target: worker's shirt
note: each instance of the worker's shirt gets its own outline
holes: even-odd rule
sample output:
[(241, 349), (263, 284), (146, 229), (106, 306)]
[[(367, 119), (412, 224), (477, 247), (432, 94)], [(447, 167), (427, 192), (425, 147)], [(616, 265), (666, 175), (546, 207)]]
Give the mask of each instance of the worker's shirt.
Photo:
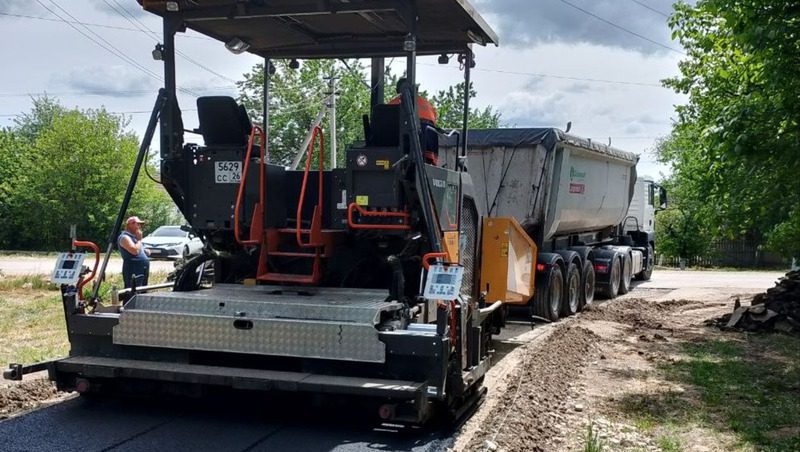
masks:
[(133, 261), (148, 261), (149, 259), (143, 247), (140, 248), (138, 255), (135, 255), (131, 253), (121, 245), (123, 237), (129, 237), (134, 244), (138, 242), (135, 235), (127, 231), (122, 231), (117, 240), (117, 245), (124, 262)]
[[(420, 96), (416, 96), (417, 100), (417, 107), (418, 115), (421, 120), (425, 120), (430, 122), (435, 125), (437, 121), (438, 117), (437, 113), (435, 109), (429, 101), (424, 98)], [(401, 103), (401, 95), (397, 95), (396, 97), (389, 101), (389, 105), (396, 105)]]

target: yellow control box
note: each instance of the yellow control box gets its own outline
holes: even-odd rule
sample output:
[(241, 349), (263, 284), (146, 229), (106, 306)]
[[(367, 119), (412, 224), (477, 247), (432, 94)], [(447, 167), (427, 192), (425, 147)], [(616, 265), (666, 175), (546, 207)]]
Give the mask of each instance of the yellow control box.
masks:
[(486, 302), (490, 304), (498, 300), (508, 304), (526, 304), (534, 294), (535, 275), (537, 247), (515, 218), (507, 217), (490, 217), (483, 220), (482, 237), (481, 279), (480, 291), (487, 291)]

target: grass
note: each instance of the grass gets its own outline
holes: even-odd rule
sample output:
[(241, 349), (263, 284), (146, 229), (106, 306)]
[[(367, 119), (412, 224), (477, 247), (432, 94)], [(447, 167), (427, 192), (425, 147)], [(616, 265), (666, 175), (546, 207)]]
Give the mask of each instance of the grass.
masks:
[(667, 378), (688, 389), (684, 392), (665, 392), (628, 395), (619, 402), (621, 410), (634, 419), (636, 426), (645, 430), (661, 433), (656, 440), (663, 451), (682, 451), (680, 439), (670, 431), (683, 427), (700, 426), (733, 435), (738, 443), (730, 446), (767, 451), (800, 451), (800, 338), (777, 334), (764, 335), (738, 335), (732, 340), (715, 340), (684, 344), (681, 349), (683, 359), (663, 365), (662, 369)]
[(4, 367), (11, 362), (28, 364), (65, 355), (68, 350), (68, 345), (60, 293), (45, 289), (24, 288), (24, 282), (15, 287), (16, 283), (0, 289), (0, 366)]
[[(64, 356), (68, 353), (69, 347), (61, 298), (59, 288), (49, 283), (46, 276), (38, 275), (0, 278), (0, 367), (5, 368), (9, 362), (28, 364)], [(123, 287), (121, 275), (113, 274), (108, 277), (100, 292), (101, 299), (108, 301), (112, 285)], [(153, 272), (150, 277), (151, 282), (165, 281), (166, 272)], [(84, 292), (89, 294), (90, 288), (86, 287)]]
[(663, 452), (679, 452), (683, 451), (680, 439), (673, 432), (668, 434), (663, 434), (658, 436), (657, 440), (657, 444)]
[(583, 452), (603, 452), (605, 446), (604, 442), (599, 437), (599, 432), (594, 431), (593, 423), (590, 422), (587, 429), (584, 439), (584, 445)]
[[(750, 343), (736, 343), (732, 341), (714, 341), (686, 345), (686, 351), (690, 359), (677, 364), (672, 371), (675, 376), (699, 388), (703, 406), (744, 442), (765, 450), (800, 450), (800, 431), (785, 430), (787, 428), (800, 426), (800, 338), (774, 334), (763, 336), (752, 336)], [(781, 431), (787, 431), (788, 435), (775, 434)]]
[(25, 276), (0, 279), (0, 292), (15, 289), (27, 289), (53, 291), (59, 291), (58, 287), (50, 283), (47, 277), (42, 275), (27, 275)]

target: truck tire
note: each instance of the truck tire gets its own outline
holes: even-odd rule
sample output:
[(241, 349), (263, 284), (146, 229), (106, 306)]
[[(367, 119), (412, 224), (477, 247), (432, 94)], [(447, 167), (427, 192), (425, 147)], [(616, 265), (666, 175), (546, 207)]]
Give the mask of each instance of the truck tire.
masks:
[(607, 299), (613, 299), (618, 295), (621, 276), (621, 260), (615, 256), (610, 263), (611, 266), (609, 270), (609, 283), (601, 287), (600, 292), (601, 296)]
[(561, 313), (561, 317), (565, 317), (573, 315), (579, 311), (580, 309), (582, 295), (581, 274), (579, 267), (575, 262), (569, 264), (566, 275), (566, 282), (564, 290)]
[(637, 280), (645, 281), (650, 280), (653, 271), (654, 263), (654, 255), (652, 246), (648, 244), (647, 249), (647, 253), (648, 257), (647, 262), (645, 262), (644, 268), (641, 272), (636, 275)]
[(596, 287), (595, 279), (596, 277), (593, 262), (587, 258), (583, 265), (582, 278), (582, 283), (583, 290), (581, 298), (580, 309), (582, 310), (584, 307), (592, 305), (594, 299)]
[(563, 270), (559, 264), (552, 264), (545, 276), (538, 278), (532, 307), (534, 316), (542, 318), (552, 322), (558, 321), (561, 308), (564, 286)]
[(626, 294), (630, 292), (631, 288), (631, 283), (633, 275), (632, 272), (632, 259), (629, 253), (624, 253), (622, 257), (622, 263), (619, 288), (618, 293), (621, 294)]

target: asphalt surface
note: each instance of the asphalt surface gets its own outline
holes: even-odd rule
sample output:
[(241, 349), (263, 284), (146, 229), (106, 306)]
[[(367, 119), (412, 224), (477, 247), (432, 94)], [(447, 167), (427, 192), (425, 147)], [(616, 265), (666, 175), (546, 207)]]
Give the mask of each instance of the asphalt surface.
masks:
[(220, 402), (212, 403), (172, 401), (135, 401), (123, 399), (92, 401), (75, 398), (51, 407), (0, 423), (0, 450), (7, 451), (235, 451), (444, 451), (450, 443), (451, 432), (442, 431), (371, 426), (348, 420), (348, 411), (332, 412), (327, 420), (317, 415), (304, 416), (296, 411), (310, 408), (306, 405), (293, 407), (296, 412), (287, 415), (287, 406), (268, 404), (258, 407)]
[[(217, 401), (202, 400), (137, 400), (127, 399), (87, 400), (74, 398), (64, 402), (0, 422), (0, 451), (149, 451), (153, 450), (234, 451), (445, 451), (453, 442), (453, 429), (416, 429), (380, 426), (363, 418), (371, 414), (347, 404), (332, 407), (306, 400), (298, 401), (291, 399), (264, 401), (249, 399)], [(740, 272), (656, 271), (651, 281), (636, 283), (636, 289), (625, 297), (660, 297), (700, 299), (706, 289), (720, 287), (753, 292), (771, 287), (782, 272)], [(530, 324), (522, 320), (512, 321), (497, 340), (498, 355), (503, 355), (502, 348), (512, 347), (533, 337)], [(536, 333), (546, 330), (549, 326), (537, 327)]]

